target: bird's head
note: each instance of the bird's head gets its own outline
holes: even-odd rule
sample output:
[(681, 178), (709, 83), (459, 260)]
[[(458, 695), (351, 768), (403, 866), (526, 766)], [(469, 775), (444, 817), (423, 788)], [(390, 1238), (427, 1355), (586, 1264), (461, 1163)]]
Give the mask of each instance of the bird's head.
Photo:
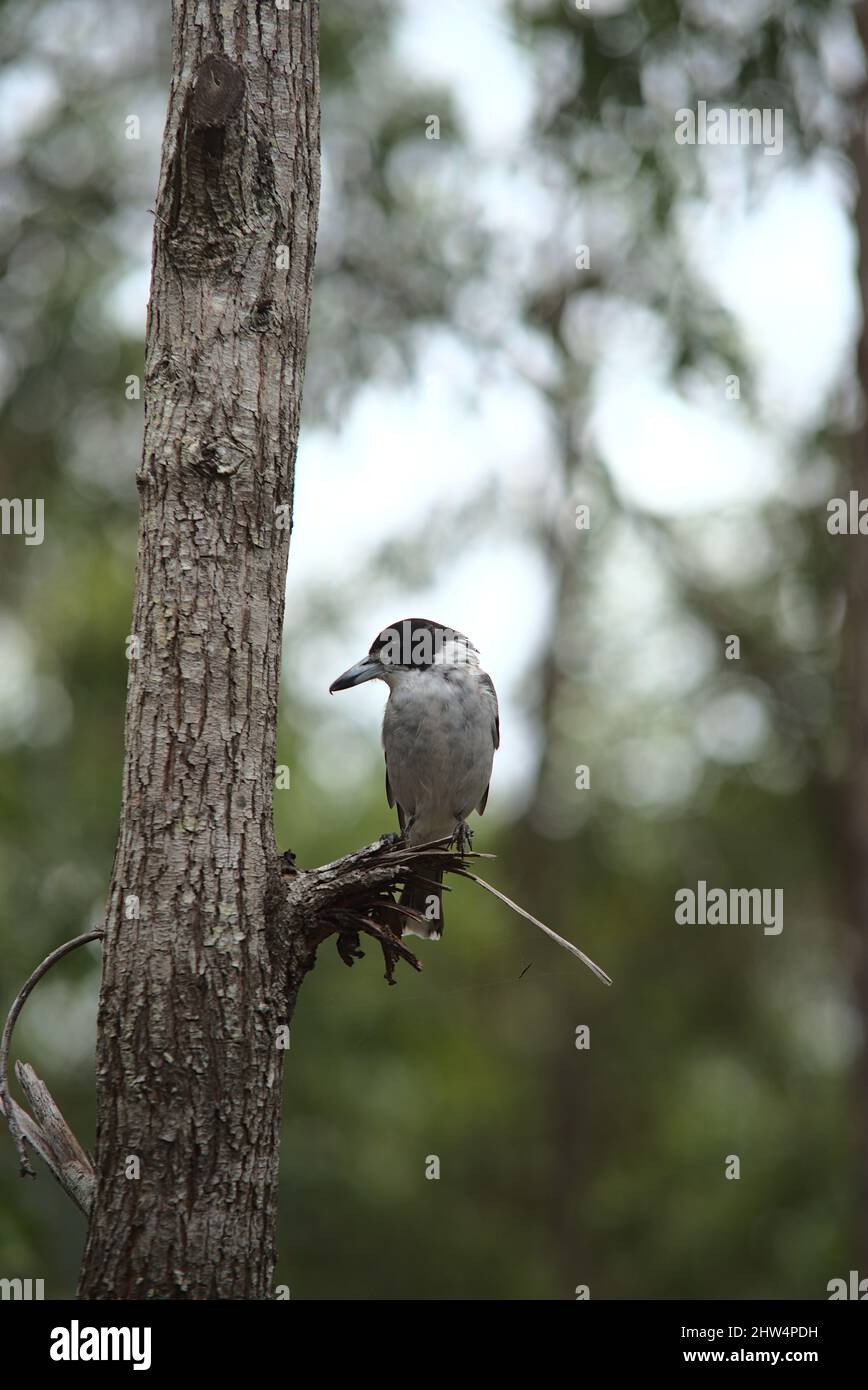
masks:
[(398, 622), (382, 630), (374, 640), (366, 656), (338, 677), (330, 686), (330, 693), (350, 688), (373, 679), (381, 679), (390, 685), (403, 674), (441, 667), (445, 669), (463, 666), (479, 666), (479, 656), (475, 647), (464, 634), (428, 619), (410, 618)]

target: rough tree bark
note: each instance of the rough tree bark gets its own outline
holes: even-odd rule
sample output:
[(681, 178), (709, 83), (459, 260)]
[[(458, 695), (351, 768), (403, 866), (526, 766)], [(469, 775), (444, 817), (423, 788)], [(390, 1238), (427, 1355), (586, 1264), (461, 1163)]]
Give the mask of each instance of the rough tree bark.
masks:
[(97, 1181), (80, 1286), (82, 1298), (257, 1299), (273, 1296), (282, 1053), (277, 1032), (288, 1020), (311, 952), (302, 934), (275, 930), (281, 868), (271, 825), (279, 666), (293, 477), (309, 317), (319, 189), (318, 4), (313, 0), (225, 5), (174, 0), (171, 90), (156, 208), (145, 378), (145, 428), (141, 471), (139, 551), (131, 638), (122, 814), (108, 905), (97, 1045)]

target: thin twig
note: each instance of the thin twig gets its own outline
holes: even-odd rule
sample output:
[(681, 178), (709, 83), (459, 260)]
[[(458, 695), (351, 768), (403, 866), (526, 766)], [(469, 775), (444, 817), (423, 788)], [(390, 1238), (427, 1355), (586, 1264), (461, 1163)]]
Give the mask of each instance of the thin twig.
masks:
[(536, 926), (552, 939), (580, 960), (604, 983), (611, 986), (613, 980), (583, 952), (570, 942), (561, 937), (545, 924), (537, 919), (499, 890), (466, 869), (457, 869), (454, 871), (473, 881), (494, 895), (518, 914)]

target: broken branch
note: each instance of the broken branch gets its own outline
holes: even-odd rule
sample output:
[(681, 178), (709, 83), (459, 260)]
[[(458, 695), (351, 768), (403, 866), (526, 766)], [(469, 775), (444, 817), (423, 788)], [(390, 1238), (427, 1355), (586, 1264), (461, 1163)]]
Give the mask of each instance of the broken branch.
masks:
[(63, 944), (42, 961), (29, 977), (15, 998), (7, 1016), (0, 1041), (0, 1111), (5, 1117), (19, 1157), (21, 1175), (35, 1177), (27, 1155), (27, 1142), (40, 1155), (61, 1185), (86, 1214), (89, 1210), (95, 1179), (90, 1159), (73, 1134), (45, 1085), (28, 1064), (20, 1063), (16, 1066), (16, 1074), (34, 1113), (30, 1115), (13, 1100), (8, 1088), (8, 1066), (13, 1030), (26, 1000), (35, 986), (55, 963), (80, 946), (104, 937), (104, 929), (98, 928)]
[(284, 879), (286, 887), (285, 908), (291, 922), (297, 923), (316, 947), (330, 935), (338, 934), (340, 956), (350, 965), (357, 953), (341, 945), (340, 937), (348, 934), (347, 920), (351, 918), (351, 931), (365, 931), (379, 940), (387, 963), (386, 978), (393, 984), (392, 969), (397, 955), (421, 971), (419, 960), (401, 944), (403, 918), (419, 916), (396, 902), (393, 894), (398, 887), (438, 885), (436, 874), (454, 873), (471, 880), (506, 904), (586, 965), (604, 984), (611, 985), (613, 980), (583, 952), (469, 869), (468, 861), (496, 856), (451, 848), (447, 840), (412, 846), (393, 836), (385, 836), (374, 843), (317, 869), (298, 870), (292, 859), (292, 873)]

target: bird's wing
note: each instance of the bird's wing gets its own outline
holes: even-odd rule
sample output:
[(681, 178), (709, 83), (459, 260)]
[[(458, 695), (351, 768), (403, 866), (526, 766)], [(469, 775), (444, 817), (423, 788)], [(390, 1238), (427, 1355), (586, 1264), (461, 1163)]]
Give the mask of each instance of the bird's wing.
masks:
[(480, 685), (489, 693), (491, 698), (493, 719), (492, 726), (493, 749), (498, 750), (500, 740), (499, 717), (499, 707), (496, 692), (490, 676), (483, 671), (480, 675)]
[[(388, 805), (391, 807), (395, 805), (395, 798), (391, 786), (389, 777), (388, 764), (386, 766), (385, 785)], [(396, 808), (398, 816), (400, 829), (404, 831), (406, 818), (403, 810), (399, 803)]]
[[(492, 708), (492, 738), (494, 750), (498, 749), (500, 741), (499, 714), (499, 707), (496, 692), (490, 676), (483, 671), (480, 675), (480, 684), (490, 696)], [(489, 782), (477, 807), (478, 814), (483, 815), (487, 803), (490, 787)]]

